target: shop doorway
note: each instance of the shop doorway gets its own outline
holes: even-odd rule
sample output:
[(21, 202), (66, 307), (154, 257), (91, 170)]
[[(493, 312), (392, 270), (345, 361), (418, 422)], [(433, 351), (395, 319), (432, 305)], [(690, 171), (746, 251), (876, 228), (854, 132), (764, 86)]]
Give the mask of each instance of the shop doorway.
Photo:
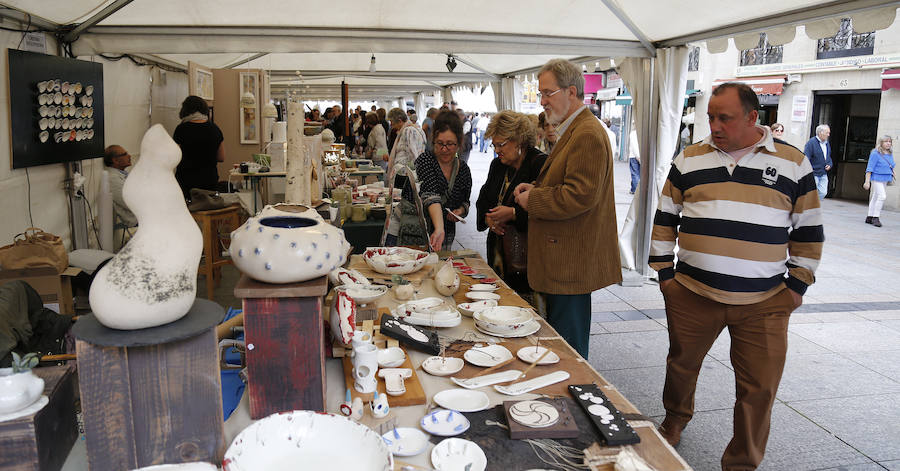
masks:
[(810, 130), (810, 137), (815, 136), (815, 128), (821, 124), (827, 124), (831, 129), (830, 141), (834, 166), (829, 172), (829, 197), (867, 200), (867, 195), (860, 187), (865, 175), (865, 169), (869, 153), (875, 147), (877, 136), (877, 129), (880, 111), (881, 91), (877, 90), (830, 91), (814, 91), (812, 124)]

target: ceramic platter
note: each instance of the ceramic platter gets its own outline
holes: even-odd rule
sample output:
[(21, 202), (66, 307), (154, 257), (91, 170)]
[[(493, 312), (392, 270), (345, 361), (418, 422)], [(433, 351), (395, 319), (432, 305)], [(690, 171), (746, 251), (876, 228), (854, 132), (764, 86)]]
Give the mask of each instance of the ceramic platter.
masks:
[(340, 267), (329, 273), (329, 279), (334, 285), (351, 284), (357, 284), (368, 285), (372, 283), (361, 273), (357, 270)]
[(493, 336), (505, 338), (516, 338), (531, 335), (539, 331), (541, 327), (539, 321), (533, 320), (527, 323), (515, 332), (509, 333), (501, 333), (490, 331), (480, 327), (476, 323), (475, 328), (484, 333)]
[(522, 425), (533, 428), (542, 428), (549, 427), (557, 423), (559, 419), (559, 412), (554, 406), (545, 402), (536, 400), (530, 400), (514, 403), (509, 410), (509, 416), (516, 422)]
[(501, 345), (489, 345), (482, 347), (474, 347), (465, 352), (463, 356), (465, 360), (474, 365), (484, 367), (491, 367), (510, 359), (513, 357), (510, 351)]
[(563, 381), (570, 377), (569, 373), (565, 371), (557, 371), (552, 373), (524, 381), (508, 385), (495, 385), (494, 389), (502, 394), (511, 395), (519, 395)]
[(493, 300), (498, 301), (501, 299), (500, 295), (492, 292), (484, 291), (470, 291), (466, 293), (466, 297), (471, 300), (475, 301), (488, 300)]
[[(547, 348), (539, 346), (533, 347), (523, 347), (517, 351), (517, 357), (523, 361), (530, 364), (533, 363), (541, 357), (547, 350)], [(540, 365), (546, 365), (558, 363), (561, 359), (555, 352), (551, 351), (537, 364)]]
[(406, 358), (405, 352), (399, 347), (391, 347), (384, 349), (379, 349), (377, 353), (377, 361), (380, 368), (391, 368), (400, 367), (405, 362)]
[(427, 432), (433, 435), (442, 436), (454, 436), (462, 433), (470, 428), (470, 421), (462, 414), (453, 410), (441, 409), (437, 409), (423, 417), (420, 421), (420, 427)]
[(309, 411), (292, 411), (273, 414), (250, 425), (238, 434), (225, 453), (223, 464), (224, 471), (239, 471), (297, 469), (297, 463), (303, 463), (304, 469), (349, 469), (365, 471), (391, 471), (394, 466), (392, 454), (380, 436), (369, 428), (346, 417), (325, 413)]
[(500, 288), (497, 285), (485, 283), (477, 283), (479, 284), (474, 284), (469, 287), (469, 291), (479, 291), (490, 292), (495, 291)]
[(455, 388), (441, 391), (433, 396), (433, 401), (443, 408), (459, 412), (475, 412), (484, 410), (490, 407), (490, 400), (485, 392)]
[(461, 324), (461, 316), (454, 306), (442, 299), (434, 297), (430, 297), (419, 300), (409, 301), (400, 305), (391, 311), (393, 315), (411, 324), (432, 327), (453, 327)]
[(457, 438), (447, 438), (439, 443), (432, 449), (431, 456), (432, 463), (438, 471), (485, 471), (487, 464), (487, 459), (482, 449), (475, 443), (471, 441)]
[(468, 389), (475, 389), (500, 383), (514, 381), (521, 375), (521, 370), (507, 370), (499, 372), (475, 377), (467, 379), (461, 379), (454, 377), (450, 378), (454, 383), (461, 387)]
[(429, 444), (429, 440), (427, 435), (418, 429), (409, 427), (404, 427), (400, 428), (396, 428), (382, 435), (382, 439), (387, 445), (393, 455), (404, 457), (417, 455), (426, 450)]
[(473, 317), (473, 313), (487, 308), (497, 306), (497, 300), (483, 300), (481, 301), (475, 301), (467, 303), (461, 303), (457, 305), (457, 309), (459, 310), (461, 314), (469, 317)]
[(464, 362), (462, 359), (453, 357), (446, 357), (434, 356), (426, 359), (421, 366), (429, 374), (437, 376), (445, 376), (457, 373), (463, 368)]
[(383, 285), (359, 284), (345, 284), (334, 288), (337, 290), (344, 291), (359, 304), (367, 304), (377, 299), (387, 293), (388, 287)]
[(368, 249), (363, 253), (363, 257), (368, 266), (373, 270), (379, 273), (386, 274), (400, 274), (402, 275), (412, 273), (422, 268), (426, 262), (428, 253), (403, 247), (374, 247)]

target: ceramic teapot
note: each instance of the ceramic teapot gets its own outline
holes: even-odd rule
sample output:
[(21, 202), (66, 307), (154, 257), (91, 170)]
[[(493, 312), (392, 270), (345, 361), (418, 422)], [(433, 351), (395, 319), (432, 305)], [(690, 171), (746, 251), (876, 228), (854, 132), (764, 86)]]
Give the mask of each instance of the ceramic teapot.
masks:
[(30, 369), (23, 372), (13, 373), (13, 368), (0, 368), (0, 414), (8, 414), (22, 409), (30, 405), (39, 399), (44, 389), (44, 380), (34, 375)]

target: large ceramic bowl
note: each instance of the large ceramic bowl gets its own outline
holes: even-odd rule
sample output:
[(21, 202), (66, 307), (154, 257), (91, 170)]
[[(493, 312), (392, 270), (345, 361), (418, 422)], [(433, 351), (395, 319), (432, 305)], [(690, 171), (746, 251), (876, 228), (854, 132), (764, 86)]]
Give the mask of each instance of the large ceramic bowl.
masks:
[(393, 469), (393, 457), (387, 446), (379, 435), (367, 427), (346, 417), (311, 411), (292, 411), (271, 415), (254, 423), (238, 434), (226, 452), (223, 464), (224, 471), (247, 471), (293, 469), (322, 470), (326, 469), (364, 471), (389, 471)]
[[(343, 231), (317, 218), (298, 216), (277, 215), (269, 216), (250, 217), (241, 227), (231, 233), (232, 240), (230, 250), (234, 264), (244, 273), (257, 280), (270, 283), (287, 283), (307, 281), (325, 275), (334, 270), (345, 262), (349, 246), (344, 237)], [(281, 213), (272, 210), (271, 214)]]
[(412, 273), (422, 268), (425, 264), (428, 253), (403, 247), (373, 247), (366, 250), (363, 255), (364, 260), (371, 269), (379, 273), (386, 274), (400, 274), (402, 275)]
[[(530, 311), (526, 309), (507, 306), (499, 306), (473, 312), (473, 318), (476, 326), (482, 330), (502, 335), (513, 334), (517, 332), (524, 326), (532, 320), (533, 315)], [(505, 313), (499, 313), (498, 310)]]
[(30, 370), (14, 374), (12, 368), (0, 368), (0, 414), (5, 414), (14, 412), (22, 409), (30, 405), (39, 399), (44, 389), (44, 380), (38, 377)]

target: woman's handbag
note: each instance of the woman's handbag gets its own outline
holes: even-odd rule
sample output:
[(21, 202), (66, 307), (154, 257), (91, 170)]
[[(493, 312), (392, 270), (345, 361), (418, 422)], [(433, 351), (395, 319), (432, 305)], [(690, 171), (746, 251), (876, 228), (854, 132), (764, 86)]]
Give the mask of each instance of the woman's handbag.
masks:
[[(400, 226), (398, 236), (398, 243), (401, 245), (428, 245), (428, 229), (422, 226), (421, 220), (417, 210), (415, 204), (405, 199), (400, 200), (399, 208), (400, 212)], [(426, 223), (430, 225), (430, 218), (426, 217)]]
[(887, 182), (886, 183), (887, 186), (892, 186), (895, 184), (896, 180), (896, 172), (894, 167), (895, 166), (890, 164), (884, 156), (879, 153), (879, 157), (891, 168), (892, 172), (892, 179)]
[(38, 228), (30, 227), (23, 232), (15, 236), (12, 244), (0, 248), (0, 267), (5, 270), (30, 268), (42, 266), (50, 266), (56, 268), (58, 273), (62, 273), (68, 266), (68, 254), (61, 238), (53, 234), (45, 232)]
[(525, 274), (527, 269), (527, 233), (521, 232), (512, 224), (507, 224), (505, 228), (505, 232), (501, 239), (503, 254), (504, 269), (506, 274)]

